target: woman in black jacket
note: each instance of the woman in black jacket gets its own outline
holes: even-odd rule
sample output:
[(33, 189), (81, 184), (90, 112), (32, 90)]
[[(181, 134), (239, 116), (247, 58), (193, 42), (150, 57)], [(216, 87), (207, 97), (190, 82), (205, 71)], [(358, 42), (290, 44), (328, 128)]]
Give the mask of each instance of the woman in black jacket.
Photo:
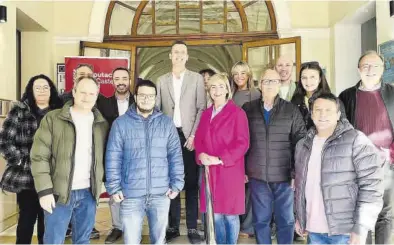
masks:
[(42, 119), (48, 111), (61, 107), (61, 101), (58, 96), (56, 88), (50, 78), (44, 75), (39, 75), (31, 78), (28, 83), (21, 100), (16, 103), (9, 113), (3, 124), (0, 134), (0, 152), (7, 163), (6, 169), (2, 177), (0, 184), (0, 188), (4, 191), (12, 192), (17, 194), (17, 201), (19, 208), (19, 218), (17, 227), (16, 244), (30, 244), (32, 237), (35, 223), (38, 217), (38, 242), (43, 245), (44, 225), (44, 214), (41, 208), (31, 172), (30, 151), (33, 141), (34, 135)]
[(297, 105), (300, 111), (303, 116), (307, 129), (314, 125), (311, 117), (309, 108), (311, 103), (319, 94), (324, 93), (331, 93), (328, 83), (321, 67), (318, 62), (309, 62), (301, 64), (301, 67), (299, 81), (291, 101), (293, 104)]

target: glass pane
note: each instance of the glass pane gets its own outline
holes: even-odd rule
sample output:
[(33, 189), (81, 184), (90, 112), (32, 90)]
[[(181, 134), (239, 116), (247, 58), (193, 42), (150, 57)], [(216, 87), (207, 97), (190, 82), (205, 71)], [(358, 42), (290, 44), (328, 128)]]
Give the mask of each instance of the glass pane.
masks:
[(246, 2), (242, 5), (244, 6), (248, 22), (249, 31), (266, 31), (271, 30), (271, 26), (269, 14), (268, 9), (266, 4), (264, 0), (261, 0), (257, 1)]
[(220, 33), (224, 32), (224, 25), (222, 24), (207, 24), (203, 25), (203, 32), (206, 33)]
[(242, 23), (238, 12), (228, 12), (227, 23), (227, 32), (242, 32)]
[(222, 21), (224, 16), (224, 2), (222, 1), (203, 1), (203, 20), (206, 21)]
[(161, 35), (170, 34), (176, 34), (176, 27), (175, 25), (169, 26), (160, 26), (156, 25), (156, 34), (163, 34)]
[(181, 34), (196, 33), (200, 33), (200, 9), (198, 8), (193, 8), (189, 9), (180, 9), (179, 13), (180, 17), (180, 21), (179, 25), (180, 31)]
[(140, 4), (140, 1), (129, 1), (121, 0), (118, 2), (124, 3), (122, 4), (126, 5), (132, 9), (136, 10), (137, 9), (139, 4)]
[(141, 15), (139, 22), (138, 28), (137, 30), (137, 34), (142, 35), (152, 34), (152, 16), (150, 15)]
[(296, 44), (292, 43), (290, 44), (274, 45), (270, 46), (258, 47), (248, 48), (248, 62), (251, 67), (253, 75), (253, 80), (259, 80), (264, 70), (270, 67), (274, 67), (280, 56), (284, 56), (291, 60), (293, 64), (292, 65), (293, 69), (290, 75), (292, 81), (297, 81), (296, 75), (295, 62), (296, 58), (295, 45)]
[(186, 1), (180, 1), (180, 5), (179, 3), (180, 8), (195, 8), (199, 9), (199, 0), (190, 0)]
[(131, 34), (131, 30), (133, 19), (135, 14), (134, 10), (130, 9), (131, 7), (128, 8), (117, 3), (114, 7), (111, 18), (109, 32), (110, 35), (129, 35)]
[(109, 53), (108, 49), (104, 49), (94, 48), (85, 47), (84, 50), (84, 56), (95, 57), (108, 57)]
[(173, 25), (175, 25), (176, 17), (176, 2), (174, 1), (156, 1), (155, 4), (155, 17), (156, 25), (160, 25), (164, 23), (173, 23)]
[[(108, 57), (114, 57), (125, 58), (130, 59), (131, 51), (123, 50), (117, 50), (111, 49), (110, 48)], [(130, 63), (130, 60), (129, 61)]]
[(103, 49), (86, 47), (84, 49), (84, 56), (93, 57), (118, 57), (130, 59), (130, 56), (131, 52), (127, 50), (106, 49)]

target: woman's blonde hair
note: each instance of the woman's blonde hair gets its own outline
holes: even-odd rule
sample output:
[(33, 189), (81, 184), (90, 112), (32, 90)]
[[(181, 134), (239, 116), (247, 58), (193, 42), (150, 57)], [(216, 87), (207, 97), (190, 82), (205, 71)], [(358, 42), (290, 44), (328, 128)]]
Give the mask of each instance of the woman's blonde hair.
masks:
[(238, 87), (234, 80), (234, 75), (238, 73), (237, 72), (236, 70), (239, 66), (243, 71), (244, 69), (248, 77), (247, 86), (248, 89), (250, 89), (253, 87), (252, 83), (253, 75), (250, 67), (247, 62), (241, 61), (237, 61), (233, 66), (231, 70), (231, 73), (233, 82), (231, 83), (232, 87), (232, 92), (235, 93), (238, 89)]
[(226, 87), (227, 91), (226, 100), (230, 100), (232, 97), (232, 93), (230, 84), (227, 73), (217, 73), (209, 78), (208, 80), (207, 89), (208, 87), (207, 93), (208, 91), (209, 104), (213, 104), (213, 101), (210, 95), (210, 91), (211, 87), (214, 82), (219, 82), (223, 83)]

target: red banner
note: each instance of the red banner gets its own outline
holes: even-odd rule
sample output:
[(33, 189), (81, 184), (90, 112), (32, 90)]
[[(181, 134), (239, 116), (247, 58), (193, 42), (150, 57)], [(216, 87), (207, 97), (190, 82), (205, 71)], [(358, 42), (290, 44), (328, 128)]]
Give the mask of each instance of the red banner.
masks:
[(65, 91), (70, 91), (73, 86), (73, 76), (76, 71), (77, 66), (80, 64), (90, 64), (93, 68), (93, 76), (100, 84), (100, 93), (105, 96), (108, 97), (112, 96), (114, 92), (114, 88), (112, 82), (112, 71), (119, 67), (129, 68), (128, 59), (124, 58), (106, 57), (85, 57), (81, 56), (79, 57), (65, 57), (65, 78), (66, 82), (65, 87)]

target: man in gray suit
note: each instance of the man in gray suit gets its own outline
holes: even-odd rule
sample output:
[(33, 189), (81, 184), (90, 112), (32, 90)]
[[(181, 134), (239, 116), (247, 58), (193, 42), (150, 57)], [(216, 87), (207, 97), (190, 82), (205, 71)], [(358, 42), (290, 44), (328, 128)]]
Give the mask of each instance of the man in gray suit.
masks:
[[(188, 230), (188, 235), (189, 241), (193, 244), (201, 243), (201, 238), (197, 231), (198, 205), (198, 167), (195, 161), (194, 144), (194, 135), (199, 123), (202, 112), (206, 107), (206, 97), (203, 77), (199, 74), (186, 69), (185, 65), (188, 59), (187, 47), (185, 43), (181, 41), (176, 41), (172, 46), (169, 57), (172, 62), (172, 71), (160, 77), (157, 82), (157, 96), (156, 105), (163, 113), (173, 118), (174, 123), (178, 130), (178, 133), (182, 144), (185, 175), (185, 184), (184, 189), (186, 192), (186, 222)], [(169, 217), (169, 226), (166, 236), (167, 242), (179, 236), (180, 212), (181, 208), (180, 195), (171, 201)]]

